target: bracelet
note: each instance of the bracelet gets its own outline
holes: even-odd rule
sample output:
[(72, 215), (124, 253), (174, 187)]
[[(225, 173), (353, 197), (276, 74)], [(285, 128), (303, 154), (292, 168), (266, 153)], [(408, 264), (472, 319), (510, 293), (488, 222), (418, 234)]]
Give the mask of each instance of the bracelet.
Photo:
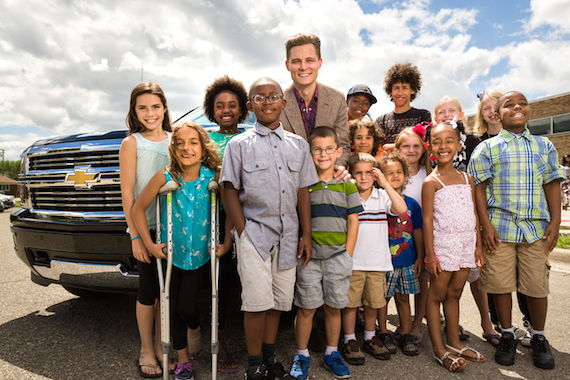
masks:
[(435, 263), (439, 261), (439, 257), (438, 259), (436, 255), (436, 260), (430, 262), (426, 261), (426, 258), (424, 258), (424, 263), (426, 264), (430, 264)]
[(132, 241), (136, 240), (137, 239), (141, 238), (141, 236), (139, 235), (137, 236), (129, 239)]

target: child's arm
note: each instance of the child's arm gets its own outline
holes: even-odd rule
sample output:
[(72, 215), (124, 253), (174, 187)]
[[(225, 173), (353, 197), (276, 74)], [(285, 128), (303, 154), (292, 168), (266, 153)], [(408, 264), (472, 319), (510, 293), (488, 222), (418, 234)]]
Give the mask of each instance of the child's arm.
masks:
[(556, 246), (559, 235), (559, 229), (561, 221), (561, 195), (559, 182), (558, 180), (554, 180), (542, 186), (543, 187), (550, 214), (551, 220), (544, 232), (542, 239), (550, 239), (547, 246), (547, 251), (551, 252)]
[(425, 253), (425, 263), (426, 270), (437, 278), (439, 272), (442, 272), (439, 260), (436, 256), (433, 243), (433, 208), (434, 196), (437, 184), (436, 180), (428, 176), (423, 182), (422, 191), (422, 208), (423, 230)]
[(416, 272), (416, 277), (420, 276), (423, 268), (424, 254), (424, 245), (423, 228), (415, 228), (413, 231), (413, 236), (415, 247), (416, 247), (417, 257), (416, 261), (414, 265), (414, 272)]
[[(233, 224), (231, 222), (231, 218), (226, 214), (225, 224), (223, 227), (225, 232), (224, 237), (224, 241), (215, 245), (217, 246), (216, 253), (216, 257), (219, 258), (226, 254), (231, 248), (232, 241), (231, 230), (233, 228)], [(224, 210), (226, 210), (225, 205), (225, 191), (223, 187), (219, 185), (219, 199), (224, 207)], [(218, 183), (220, 173), (216, 171), (215, 179)]]
[[(165, 178), (164, 169), (162, 169), (153, 176), (147, 185), (141, 192), (134, 204), (132, 210), (133, 219), (138, 231), (145, 246), (151, 254), (157, 258), (164, 259), (168, 257), (161, 250), (164, 247), (168, 244), (155, 244), (152, 240), (148, 228), (145, 211), (156, 197), (160, 189), (165, 183)], [(160, 233), (160, 230), (155, 233)]]
[(473, 177), (469, 173), (468, 176), (470, 185), (472, 189), (472, 194), (474, 206), (474, 210), (476, 221), (476, 235), (477, 239), (476, 242), (475, 261), (478, 268), (482, 267), (484, 263), (484, 255), (482, 247), (481, 238), (481, 230), (479, 227), (480, 225), (478, 215), (478, 203), (475, 197), (475, 186)]
[(231, 183), (226, 181), (224, 182), (225, 198), (225, 202), (226, 214), (231, 218), (231, 222), (235, 227), (239, 237), (242, 233), (245, 227), (245, 221), (241, 204), (239, 200), (239, 194), (238, 192)]
[(310, 261), (312, 252), (312, 240), (311, 236), (312, 232), (311, 221), (311, 206), (310, 193), (308, 187), (303, 187), (298, 190), (297, 198), (298, 197), (297, 207), (302, 235), (299, 242), (298, 258), (304, 257), (302, 264), (304, 266)]
[(346, 250), (350, 255), (352, 257), (358, 234), (358, 226), (359, 224), (358, 213), (353, 213), (348, 215), (347, 224), (347, 231)]
[(390, 210), (392, 214), (396, 215), (404, 213), (407, 211), (407, 206), (405, 202), (403, 197), (398, 194), (391, 186), (387, 181), (384, 176), (380, 169), (374, 167), (372, 168), (373, 174), (373, 178), (377, 181), (380, 186), (382, 186), (387, 193), (392, 203), (391, 210)]
[(476, 214), (478, 218), (482, 230), (480, 234), (482, 244), (482, 248), (484, 248), (489, 252), (496, 252), (496, 243), (501, 241), (496, 230), (490, 221), (487, 210), (487, 201), (486, 192), (487, 180), (476, 185), (474, 191), (474, 201), (477, 212)]

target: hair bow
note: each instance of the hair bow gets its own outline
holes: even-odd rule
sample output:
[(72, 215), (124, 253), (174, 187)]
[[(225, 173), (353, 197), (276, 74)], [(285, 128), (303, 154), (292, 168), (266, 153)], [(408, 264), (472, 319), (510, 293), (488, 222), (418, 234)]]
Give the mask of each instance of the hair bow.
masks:
[(449, 122), (452, 126), (455, 130), (456, 129), (458, 125), (457, 122), (457, 116), (453, 116), (455, 117)]
[(425, 140), (426, 131), (428, 127), (432, 127), (432, 124), (424, 121), (417, 124), (412, 128), (412, 131), (421, 136), (422, 140)]

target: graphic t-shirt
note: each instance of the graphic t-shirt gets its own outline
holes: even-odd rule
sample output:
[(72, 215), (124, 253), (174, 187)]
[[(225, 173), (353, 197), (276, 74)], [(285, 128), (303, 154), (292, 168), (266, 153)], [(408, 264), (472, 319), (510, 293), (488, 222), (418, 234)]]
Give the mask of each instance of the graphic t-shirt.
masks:
[(407, 112), (397, 114), (392, 111), (377, 118), (376, 123), (384, 132), (386, 136), (385, 143), (394, 143), (397, 136), (401, 131), (407, 127), (412, 127), (423, 121), (431, 122), (431, 115), (428, 110), (411, 108)]
[(422, 228), (422, 222), (421, 209), (418, 203), (410, 197), (405, 196), (404, 200), (408, 208), (407, 212), (396, 216), (388, 216), (389, 239), (390, 249), (392, 260), (393, 267), (400, 267), (413, 265), (417, 259), (417, 253), (413, 237), (413, 229)]

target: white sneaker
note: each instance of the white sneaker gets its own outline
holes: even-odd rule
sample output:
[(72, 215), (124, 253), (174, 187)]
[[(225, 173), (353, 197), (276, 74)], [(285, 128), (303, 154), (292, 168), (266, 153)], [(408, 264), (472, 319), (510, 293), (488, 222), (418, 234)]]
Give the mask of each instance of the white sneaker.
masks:
[(521, 344), (526, 347), (531, 347), (531, 344), (532, 336), (530, 332), (531, 326), (530, 322), (528, 320), (524, 320), (523, 324), (525, 329), (526, 330), (525, 335), (521, 340)]
[(517, 340), (519, 340), (519, 341), (525, 337), (527, 332), (524, 330), (517, 327), (516, 326), (515, 328), (513, 324), (514, 330), (514, 334)]

